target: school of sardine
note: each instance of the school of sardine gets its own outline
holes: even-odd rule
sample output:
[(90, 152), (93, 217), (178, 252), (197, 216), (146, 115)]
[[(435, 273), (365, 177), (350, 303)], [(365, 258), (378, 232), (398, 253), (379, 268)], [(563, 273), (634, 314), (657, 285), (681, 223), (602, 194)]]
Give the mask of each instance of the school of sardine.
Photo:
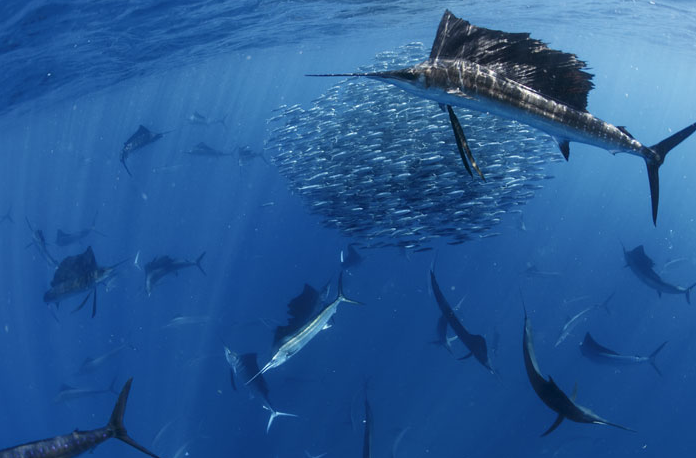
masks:
[[(337, 83), (305, 109), (298, 105), (281, 107), (277, 116), (271, 119), (271, 129), (266, 147), (273, 162), (288, 181), (290, 190), (303, 198), (311, 212), (322, 216), (325, 225), (357, 239), (368, 247), (397, 246), (409, 249), (427, 248), (434, 239), (443, 237), (453, 245), (470, 239), (495, 235), (491, 229), (501, 222), (505, 214), (526, 203), (541, 186), (539, 181), (550, 178), (544, 168), (545, 164), (562, 159), (554, 143), (519, 123), (471, 111), (463, 111), (460, 118), (467, 130), (471, 145), (475, 145), (479, 164), (486, 177), (486, 182), (468, 175), (452, 142), (448, 115), (433, 103), (410, 95), (396, 88), (357, 78), (350, 78)], [(378, 53), (374, 65), (360, 71), (374, 71), (411, 65), (428, 53), (421, 43), (413, 43), (389, 52)]]

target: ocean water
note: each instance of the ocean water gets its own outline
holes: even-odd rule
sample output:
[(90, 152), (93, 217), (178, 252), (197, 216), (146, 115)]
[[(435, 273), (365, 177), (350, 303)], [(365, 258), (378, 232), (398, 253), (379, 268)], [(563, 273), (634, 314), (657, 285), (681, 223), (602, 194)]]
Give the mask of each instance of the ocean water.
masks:
[[(309, 107), (341, 81), (307, 77), (309, 73), (348, 72), (374, 64), (376, 55), (419, 41), (428, 50), (445, 8), (478, 26), (529, 34), (587, 62), (595, 85), (589, 96), (588, 111), (652, 145), (696, 120), (696, 5), (688, 1), (379, 1), (24, 1), (4, 0), (0, 6), (0, 211), (10, 210), (13, 221), (0, 222), (0, 422), (0, 448), (106, 424), (115, 400), (114, 394), (97, 394), (63, 402), (56, 399), (62, 385), (102, 390), (134, 378), (125, 421), (130, 435), (163, 458), (218, 456), (252, 457), (357, 456), (362, 452), (365, 391), (373, 411), (373, 453), (374, 457), (690, 456), (694, 448), (696, 313), (682, 295), (658, 295), (626, 269), (622, 249), (643, 245), (666, 280), (686, 287), (696, 280), (696, 139), (690, 138), (671, 152), (661, 170), (660, 212), (656, 228), (652, 223), (645, 167), (639, 158), (572, 143), (570, 161), (550, 161), (541, 168), (548, 177), (526, 202), (503, 214), (493, 228), (457, 246), (444, 237), (428, 243), (429, 252), (394, 247), (360, 248), (367, 242), (326, 225), (272, 160), (280, 152), (269, 147), (279, 106)], [(287, 320), (287, 304), (307, 283), (318, 289), (330, 282), (330, 298), (336, 296), (340, 252), (356, 242), (364, 261), (344, 273), (345, 294), (365, 305), (340, 304), (334, 323), (285, 364), (264, 374), (274, 407), (298, 418), (278, 418), (266, 434), (267, 413), (242, 385), (232, 388), (221, 340), (238, 353), (257, 352), (260, 366), (270, 359), (273, 329)], [(99, 265), (121, 264), (113, 281), (99, 287), (96, 317), (90, 318), (90, 303), (73, 315), (84, 294), (63, 301), (58, 309), (42, 300), (54, 273), (35, 248), (25, 220), (45, 233), (50, 253), (59, 260), (92, 247)], [(523, 304), (524, 297), (541, 370), (569, 394), (578, 383), (578, 403), (636, 432), (566, 421), (548, 437), (539, 437), (557, 417), (533, 392), (522, 360)], [(452, 342), (454, 355), (433, 344), (438, 311), (427, 274), (432, 264), (445, 294), (468, 330), (486, 337), (497, 376), (492, 375), (467, 354), (460, 342)], [(622, 354), (647, 355), (668, 340), (657, 361), (662, 377), (647, 364), (624, 366), (598, 365), (580, 355), (579, 345), (588, 330), (602, 344)], [(142, 265), (159, 255), (194, 260), (202, 253), (206, 276), (193, 267), (163, 279), (148, 297)], [(128, 158), (129, 176), (118, 159), (124, 143), (142, 123), (154, 132), (172, 132)], [(237, 157), (201, 158), (183, 154), (201, 142), (228, 153), (245, 146), (266, 156), (239, 163)], [(553, 346), (566, 319), (614, 293), (609, 313), (590, 311), (563, 343)], [(90, 227), (95, 216), (96, 233), (67, 248), (53, 244), (57, 229), (71, 232)], [(98, 446), (94, 456), (145, 456), (115, 439)], [(80, 370), (84, 361), (122, 348), (86, 374)], [(223, 122), (206, 126), (188, 122), (194, 111)], [(204, 318), (193, 324), (171, 325), (180, 316)], [(453, 137), (442, 149), (457, 157)], [(550, 149), (545, 133), (531, 132)], [(548, 275), (527, 275), (530, 265)]]

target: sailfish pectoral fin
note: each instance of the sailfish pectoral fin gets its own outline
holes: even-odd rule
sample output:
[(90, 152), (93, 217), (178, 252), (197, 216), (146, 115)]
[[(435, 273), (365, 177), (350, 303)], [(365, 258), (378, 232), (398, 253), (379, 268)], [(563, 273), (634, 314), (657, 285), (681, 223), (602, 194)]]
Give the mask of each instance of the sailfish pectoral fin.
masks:
[(94, 292), (93, 301), (92, 313), (91, 318), (94, 318), (96, 314), (97, 300), (97, 291), (96, 286), (93, 291)]
[(456, 359), (461, 360), (465, 360), (469, 358), (473, 355), (473, 352), (469, 352), (468, 354), (462, 357)]
[(469, 163), (485, 183), (485, 178), (478, 166), (469, 147), (462, 128), (451, 106), (447, 104), (447, 109), (450, 119), (460, 156), (469, 174), (473, 177)]
[(542, 437), (546, 436), (552, 432), (561, 424), (565, 417), (561, 414), (559, 414), (554, 422), (540, 437)]
[(92, 294), (92, 292), (91, 291), (75, 309), (71, 311), (71, 314), (73, 314), (77, 312), (82, 309), (85, 304)]
[(557, 139), (558, 144), (561, 151), (566, 161), (568, 161), (570, 152), (569, 147), (569, 140)]

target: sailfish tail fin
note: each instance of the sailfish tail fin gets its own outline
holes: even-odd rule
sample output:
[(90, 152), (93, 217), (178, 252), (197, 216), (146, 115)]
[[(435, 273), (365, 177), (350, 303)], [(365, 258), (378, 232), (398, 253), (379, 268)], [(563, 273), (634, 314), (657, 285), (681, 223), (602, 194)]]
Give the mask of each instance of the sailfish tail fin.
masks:
[(122, 388), (108, 424), (107, 428), (113, 432), (114, 437), (144, 453), (154, 458), (159, 458), (159, 457), (139, 444), (129, 436), (123, 422), (124, 415), (127, 401), (133, 378), (130, 378)]
[(206, 254), (206, 252), (203, 252), (196, 260), (196, 265), (201, 272), (205, 275), (207, 275), (205, 271), (202, 266), (201, 262), (204, 257)]
[(696, 283), (693, 284), (686, 288), (685, 296), (688, 304), (691, 304), (690, 299), (690, 293), (693, 288), (696, 287)]
[(654, 161), (646, 160), (651, 195), (653, 223), (656, 224), (659, 200), (659, 177), (658, 170), (664, 161), (667, 154), (674, 148), (696, 131), (696, 123), (694, 123), (649, 148), (653, 152), (657, 154), (658, 159)]
[(658, 367), (656, 363), (656, 358), (659, 352), (663, 349), (667, 342), (668, 341), (665, 341), (649, 356), (649, 361), (652, 366), (661, 377), (662, 373)]
[(343, 288), (343, 272), (341, 272), (339, 276), (338, 287), (338, 295), (337, 300), (338, 300), (356, 305), (364, 305), (363, 303), (348, 298), (344, 295)]
[(297, 415), (289, 413), (281, 412), (270, 409), (266, 407), (263, 408), (265, 408), (271, 412), (267, 425), (266, 433), (268, 433), (275, 418), (283, 416), (288, 417), (297, 417)]

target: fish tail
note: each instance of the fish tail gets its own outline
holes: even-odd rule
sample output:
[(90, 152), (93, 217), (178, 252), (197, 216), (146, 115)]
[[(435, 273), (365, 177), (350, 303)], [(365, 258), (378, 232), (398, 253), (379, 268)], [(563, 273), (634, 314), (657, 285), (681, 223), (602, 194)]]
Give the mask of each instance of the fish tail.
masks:
[(297, 417), (297, 415), (289, 413), (281, 412), (266, 408), (271, 412), (267, 425), (266, 433), (268, 433), (275, 418), (283, 416), (288, 417)]
[(343, 272), (341, 271), (338, 282), (338, 295), (337, 300), (357, 305), (364, 305), (364, 304), (358, 301), (353, 300), (346, 297), (343, 291)]
[(116, 386), (117, 376), (114, 376), (108, 388), (108, 390), (109, 392), (117, 395), (119, 394), (117, 390), (116, 391)]
[(159, 457), (139, 444), (129, 436), (123, 422), (124, 415), (127, 401), (132, 382), (132, 378), (130, 378), (123, 387), (120, 393), (107, 427), (112, 432), (114, 437), (144, 453), (154, 458), (159, 458)]
[(196, 265), (203, 274), (207, 276), (207, 275), (201, 264), (202, 259), (203, 259), (206, 254), (206, 252), (203, 252), (196, 260)]
[(227, 124), (227, 119), (230, 115), (229, 113), (224, 116), (224, 117), (219, 120), (220, 124), (222, 124), (225, 128), (229, 128), (229, 126)]
[(129, 176), (131, 177), (133, 176), (128, 167), (127, 166), (126, 160), (125, 157), (122, 157), (121, 160), (122, 163)]
[(665, 341), (649, 356), (649, 361), (652, 366), (660, 376), (662, 376), (662, 372), (661, 371), (658, 367), (656, 363), (656, 357), (661, 350), (663, 349), (667, 342), (668, 341)]
[(685, 296), (688, 304), (691, 304), (690, 299), (690, 293), (693, 288), (696, 287), (696, 283), (693, 284), (686, 288)]
[(652, 152), (658, 155), (657, 160), (646, 160), (651, 195), (652, 209), (652, 215), (654, 224), (656, 224), (659, 200), (659, 168), (663, 163), (667, 154), (674, 148), (696, 131), (696, 123), (694, 123), (656, 144), (648, 148)]

